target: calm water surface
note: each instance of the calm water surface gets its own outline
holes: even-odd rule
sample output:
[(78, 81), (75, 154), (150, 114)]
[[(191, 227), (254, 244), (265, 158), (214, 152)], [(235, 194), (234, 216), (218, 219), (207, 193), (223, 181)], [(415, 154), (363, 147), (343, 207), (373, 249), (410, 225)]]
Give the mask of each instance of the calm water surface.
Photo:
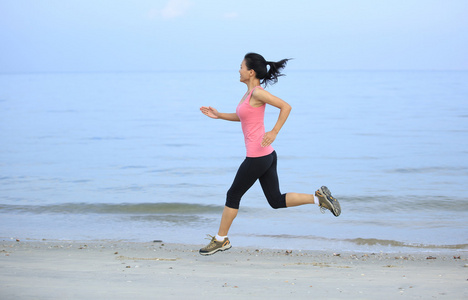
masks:
[[(232, 112), (245, 92), (245, 85), (238, 83), (238, 71), (228, 72), (185, 72), (89, 74), (0, 74), (0, 238), (41, 239), (110, 239), (134, 241), (161, 239), (167, 242), (205, 244), (204, 235), (216, 233), (226, 193), (245, 154), (240, 123), (208, 119), (199, 112), (199, 106), (210, 105), (224, 112)], [(230, 234), (233, 245), (277, 248), (379, 251), (436, 251), (450, 249), (466, 251), (468, 247), (468, 72), (388, 72), (290, 71), (268, 90), (292, 104), (293, 111), (274, 144), (279, 157), (279, 173), (282, 192), (314, 192), (320, 185), (327, 185), (341, 203), (343, 212), (339, 218), (321, 213), (315, 205), (278, 210), (269, 208), (258, 184), (245, 195)], [(273, 127), (279, 110), (268, 106), (266, 114), (266, 128)]]

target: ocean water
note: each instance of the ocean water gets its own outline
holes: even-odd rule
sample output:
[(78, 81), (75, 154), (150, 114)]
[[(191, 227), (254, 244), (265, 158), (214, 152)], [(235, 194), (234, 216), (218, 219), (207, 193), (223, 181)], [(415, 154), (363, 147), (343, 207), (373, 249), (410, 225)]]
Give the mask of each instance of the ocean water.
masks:
[[(210, 105), (224, 112), (232, 112), (247, 89), (239, 80), (237, 70), (201, 72), (18, 74), (0, 74), (0, 238), (148, 241), (157, 240), (173, 243), (206, 244), (205, 234), (216, 234), (227, 191), (245, 154), (240, 123), (209, 119), (200, 113), (199, 106)], [(273, 145), (278, 153), (278, 170), (282, 192), (298, 192), (313, 193), (320, 185), (327, 185), (342, 205), (342, 215), (337, 218), (330, 213), (322, 214), (315, 205), (275, 210), (269, 207), (257, 183), (242, 199), (240, 211), (231, 229), (230, 238), (233, 246), (243, 246), (336, 251), (467, 251), (468, 242), (468, 71), (289, 71), (267, 90), (292, 104), (293, 109), (287, 122)], [(266, 128), (272, 128), (277, 117), (278, 109), (268, 106), (266, 114)]]

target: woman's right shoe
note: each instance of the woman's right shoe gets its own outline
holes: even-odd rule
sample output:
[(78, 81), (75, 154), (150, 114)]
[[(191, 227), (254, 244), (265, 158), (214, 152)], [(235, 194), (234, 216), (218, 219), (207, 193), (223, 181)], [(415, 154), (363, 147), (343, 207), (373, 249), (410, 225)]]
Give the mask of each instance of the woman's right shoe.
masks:
[(200, 249), (199, 252), (202, 255), (211, 255), (219, 251), (224, 251), (229, 249), (232, 247), (228, 238), (227, 237), (222, 241), (217, 241), (215, 236), (211, 236), (209, 235), (211, 238), (211, 242), (205, 247)]
[(322, 186), (322, 187), (318, 189), (315, 193), (315, 194), (319, 199), (319, 206), (322, 212), (323, 213), (324, 213), (324, 209), (328, 209), (332, 212), (334, 216), (338, 217), (341, 213), (341, 208), (339, 203), (337, 199), (332, 196), (329, 190), (326, 186)]

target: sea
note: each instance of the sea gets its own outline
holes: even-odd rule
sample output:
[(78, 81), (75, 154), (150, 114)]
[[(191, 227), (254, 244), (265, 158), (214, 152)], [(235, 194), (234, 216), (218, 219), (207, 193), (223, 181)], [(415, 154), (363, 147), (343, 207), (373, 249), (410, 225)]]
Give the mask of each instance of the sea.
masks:
[[(159, 241), (192, 245), (196, 248), (209, 242), (207, 235), (216, 235), (228, 188), (246, 155), (240, 123), (208, 118), (199, 111), (200, 106), (212, 106), (223, 112), (233, 112), (246, 90), (236, 70), (206, 71), (0, 74), (0, 239), (148, 242)], [(278, 83), (267, 87), (268, 91), (288, 102), (293, 107), (290, 115), (273, 145), (278, 155), (278, 172), (282, 192), (312, 193), (324, 184), (341, 203), (342, 213), (338, 218), (327, 212), (323, 214), (315, 204), (277, 210), (270, 208), (257, 182), (242, 198), (240, 209), (229, 234), (232, 246), (298, 250), (321, 250), (336, 253), (347, 251), (378, 252), (466, 252), (468, 248), (468, 71), (310, 71), (285, 69), (286, 76), (280, 77)], [(266, 129), (273, 128), (280, 110), (269, 105), (265, 119)]]

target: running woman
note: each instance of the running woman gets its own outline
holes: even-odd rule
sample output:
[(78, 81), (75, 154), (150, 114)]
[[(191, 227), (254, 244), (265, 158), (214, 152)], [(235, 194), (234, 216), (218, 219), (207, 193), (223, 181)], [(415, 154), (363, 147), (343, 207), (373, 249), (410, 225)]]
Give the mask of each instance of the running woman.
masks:
[[(200, 107), (201, 112), (211, 118), (232, 121), (240, 121), (244, 137), (247, 155), (245, 159), (240, 166), (233, 182), (227, 193), (226, 201), (217, 235), (212, 237), (210, 243), (198, 252), (202, 255), (210, 255), (219, 251), (223, 251), (231, 248), (228, 233), (233, 221), (237, 215), (241, 198), (258, 179), (267, 200), (271, 207), (275, 209), (310, 204), (317, 204), (322, 210), (327, 209), (338, 218), (341, 212), (340, 204), (331, 194), (327, 187), (322, 186), (313, 194), (287, 193), (283, 195), (280, 191), (277, 170), (277, 154), (271, 145), (274, 141), (288, 117), (292, 107), (283, 100), (264, 90), (261, 85), (273, 84), (277, 82), (282, 70), (287, 64), (288, 58), (277, 62), (266, 61), (263, 56), (255, 53), (247, 53), (241, 63), (240, 74), (240, 81), (247, 85), (247, 91), (238, 105), (235, 113), (222, 113), (211, 107)], [(272, 105), (280, 110), (277, 122), (271, 131), (265, 132), (264, 115), (266, 104)]]

